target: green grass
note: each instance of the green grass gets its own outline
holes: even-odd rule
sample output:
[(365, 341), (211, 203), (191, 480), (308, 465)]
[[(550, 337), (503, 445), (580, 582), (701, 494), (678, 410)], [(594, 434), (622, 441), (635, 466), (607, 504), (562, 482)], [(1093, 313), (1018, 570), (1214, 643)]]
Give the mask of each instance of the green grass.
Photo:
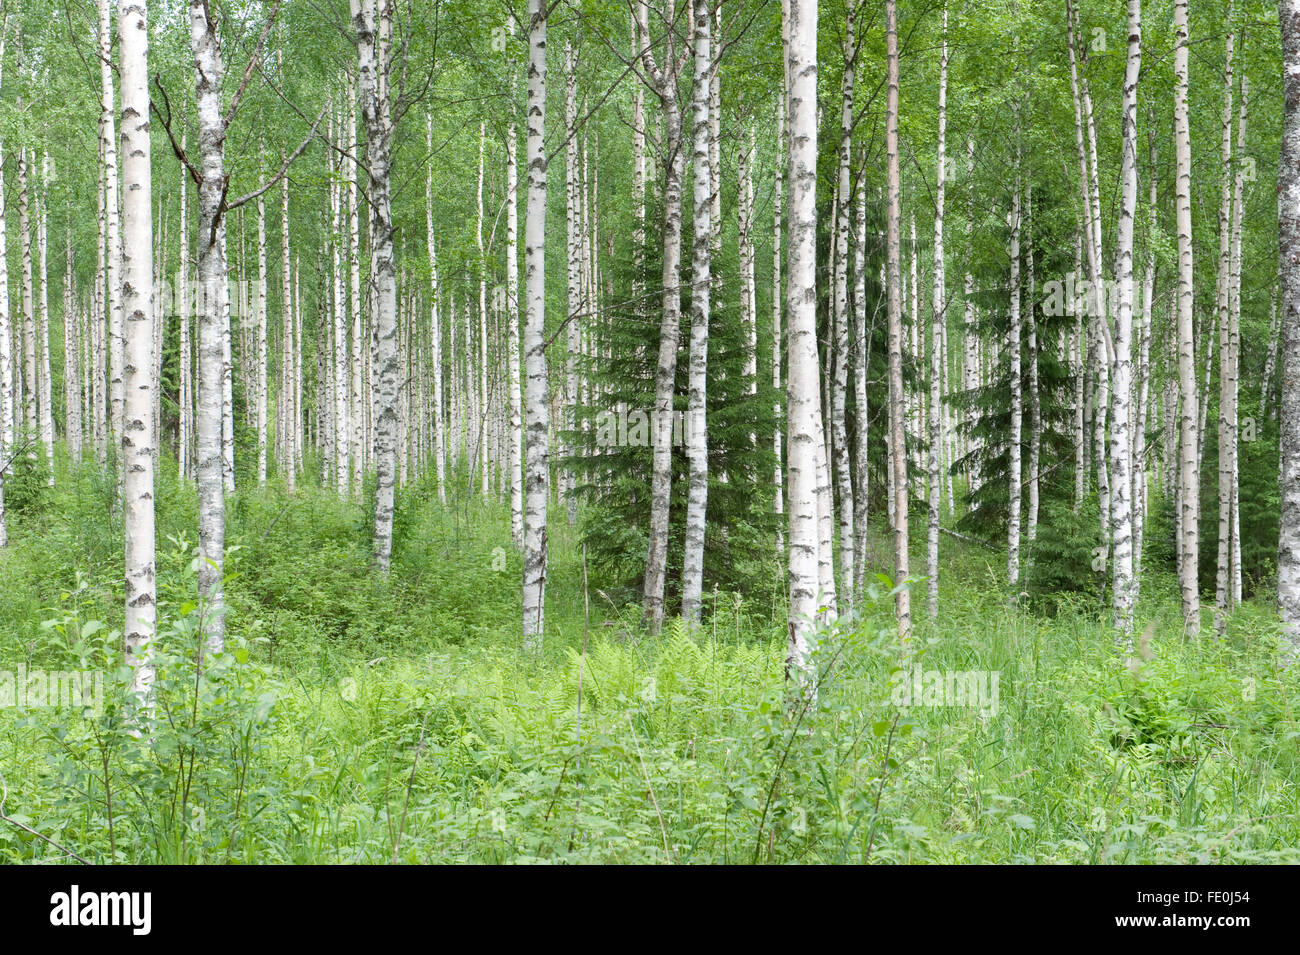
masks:
[[(193, 664), (203, 610), (193, 606), (195, 495), (165, 465), (159, 489), (159, 721), (145, 743), (126, 734), (114, 701), (101, 719), (55, 709), (0, 709), (0, 769), (7, 793), (1, 812), (90, 862), (983, 862), (1124, 863), (1300, 861), (1295, 674), (1275, 670), (1275, 620), (1268, 608), (1243, 607), (1224, 641), (1183, 642), (1172, 581), (1149, 575), (1139, 616), (1155, 634), (1130, 668), (1094, 599), (1064, 602), (1048, 617), (1011, 605), (985, 555), (946, 539), (939, 625), (918, 627), (915, 660), (926, 670), (998, 671), (999, 710), (892, 705), (890, 674), (901, 663), (887, 594), (824, 638), (817, 706), (791, 710), (783, 680), (783, 610), (721, 593), (698, 634), (671, 623), (655, 638), (638, 627), (636, 609), (613, 607), (592, 567), (585, 611), (582, 555), (558, 507), (554, 512), (546, 649), (537, 659), (518, 652), (519, 563), (502, 509), (462, 501), (444, 510), (420, 487), (400, 496), (393, 575), (386, 582), (369, 571), (365, 509), (321, 490), (244, 492), (230, 505), (229, 649), (196, 685)], [(29, 496), (12, 519), (10, 548), (0, 553), (0, 670), (96, 668), (119, 678), (121, 519), (111, 513), (112, 483), (61, 464), (57, 491)], [(0, 861), (65, 861), (66, 853), (15, 825), (0, 824)]]

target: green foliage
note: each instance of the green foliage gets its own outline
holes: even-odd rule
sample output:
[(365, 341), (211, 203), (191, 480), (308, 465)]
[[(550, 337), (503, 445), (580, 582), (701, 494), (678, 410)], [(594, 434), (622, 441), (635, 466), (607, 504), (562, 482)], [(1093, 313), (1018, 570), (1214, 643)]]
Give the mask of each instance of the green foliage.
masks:
[[(227, 652), (195, 668), (204, 610), (194, 605), (194, 547), (179, 530), (160, 552), (157, 718), (134, 737), (120, 660), (120, 585), (106, 521), (92, 528), (94, 560), (66, 548), (73, 530), (56, 518), (38, 535), (25, 517), (14, 521), (12, 546), (0, 556), (0, 668), (83, 669), (105, 675), (105, 708), (99, 717), (67, 709), (0, 709), (6, 812), (91, 862), (1098, 862), (1297, 862), (1295, 675), (1274, 671), (1275, 628), (1267, 611), (1246, 605), (1221, 643), (1183, 644), (1174, 593), (1161, 576), (1143, 583), (1157, 623), (1130, 670), (1094, 606), (1062, 595), (1049, 619), (1009, 607), (999, 586), (985, 584), (983, 555), (952, 545), (940, 586), (945, 615), (936, 627), (919, 622), (915, 656), (899, 656), (887, 596), (823, 637), (817, 706), (803, 711), (786, 697), (782, 614), (724, 592), (702, 630), (691, 636), (672, 620), (657, 638), (605, 602), (593, 567), (591, 629), (584, 628), (580, 548), (561, 525), (552, 541), (550, 629), (542, 658), (518, 651), (517, 561), (504, 513), (472, 504), (443, 508), (424, 483), (398, 496), (406, 525), (388, 582), (372, 575), (360, 507), (329, 492), (242, 491), (232, 513)], [(894, 705), (892, 680), (913, 663), (928, 671), (996, 671), (1001, 679), (998, 710)], [(97, 493), (91, 471), (61, 473), (46, 513), (73, 514)], [(64, 853), (20, 830), (0, 828), (0, 859), (58, 862)], [(193, 493), (165, 478), (158, 500), (163, 527), (193, 521)], [(1080, 559), (1066, 549), (1049, 561), (1045, 532), (1033, 567)], [(1070, 520), (1048, 504), (1041, 531)]]

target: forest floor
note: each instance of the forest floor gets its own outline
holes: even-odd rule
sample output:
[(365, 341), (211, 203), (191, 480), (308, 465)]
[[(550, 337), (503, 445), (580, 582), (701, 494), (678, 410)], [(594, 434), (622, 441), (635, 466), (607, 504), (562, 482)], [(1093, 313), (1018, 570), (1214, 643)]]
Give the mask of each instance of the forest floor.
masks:
[[(68, 670), (104, 674), (100, 709), (0, 706), (0, 861), (253, 862), (1243, 862), (1300, 861), (1298, 675), (1276, 670), (1272, 611), (1248, 604), (1235, 615), (1226, 640), (1183, 641), (1174, 582), (1155, 573), (1144, 578), (1139, 620), (1152, 626), (1132, 655), (1116, 645), (1096, 599), (1059, 603), (1050, 614), (1012, 605), (988, 554), (945, 538), (940, 621), (921, 623), (903, 681), (890, 683), (901, 661), (887, 593), (825, 638), (817, 705), (789, 709), (783, 677), (785, 611), (720, 594), (698, 634), (672, 623), (656, 638), (638, 626), (636, 609), (614, 607), (556, 507), (552, 524), (546, 648), (536, 659), (519, 652), (519, 566), (504, 510), (469, 501), (442, 508), (424, 487), (400, 495), (393, 572), (387, 581), (370, 572), (365, 509), (319, 489), (243, 491), (229, 503), (228, 650), (195, 679), (204, 608), (194, 606), (196, 497), (165, 462), (158, 492), (160, 608), (158, 722), (145, 745), (126, 731), (116, 703), (122, 597), (120, 516), (111, 514), (117, 488), (90, 469), (60, 471), (57, 490), (10, 487), (11, 546), (0, 553), (0, 690)], [(924, 620), (923, 585), (912, 602), (917, 620)]]

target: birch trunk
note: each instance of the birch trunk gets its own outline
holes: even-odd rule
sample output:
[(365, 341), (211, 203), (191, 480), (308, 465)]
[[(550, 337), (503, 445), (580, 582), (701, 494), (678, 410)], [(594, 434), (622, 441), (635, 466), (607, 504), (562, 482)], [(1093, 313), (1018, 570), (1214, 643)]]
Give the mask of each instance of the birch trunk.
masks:
[[(571, 458), (578, 452), (573, 436), (576, 425), (578, 406), (578, 370), (583, 307), (581, 230), (579, 159), (579, 145), (577, 137), (577, 57), (571, 42), (566, 40), (564, 51), (565, 74), (566, 192), (567, 338), (567, 360), (565, 373), (566, 391), (564, 424), (568, 434), (565, 440), (566, 450)], [(576, 523), (576, 474), (571, 463), (563, 472), (562, 483), (567, 506), (567, 515), (570, 526)]]
[(855, 39), (857, 6), (849, 6), (842, 48), (844, 63), (841, 88), (841, 116), (838, 152), (838, 179), (834, 225), (834, 297), (833, 301), (834, 357), (831, 412), (831, 430), (834, 470), (839, 502), (839, 593), (851, 605), (855, 591), (855, 524), (856, 512), (846, 415), (850, 354), (848, 262), (852, 207), (851, 162), (853, 122), (853, 102), (857, 48)]
[(714, 71), (712, 61), (712, 18), (709, 0), (692, 0), (693, 32), (693, 222), (691, 313), (687, 419), (688, 495), (682, 581), (682, 616), (688, 624), (698, 624), (700, 619), (709, 471), (706, 421), (712, 249), (714, 216), (711, 141), (710, 79)]
[(787, 256), (788, 365), (787, 396), (789, 440), (788, 481), (789, 596), (787, 679), (794, 680), (805, 697), (816, 693), (815, 622), (819, 612), (818, 456), (823, 445), (816, 332), (816, 301), (817, 33), (818, 5), (816, 0), (788, 0), (787, 30), (788, 134), (787, 162), (789, 238)]
[(208, 19), (208, 6), (201, 0), (192, 0), (189, 5), (192, 53), (195, 66), (199, 155), (197, 259), (198, 277), (195, 307), (198, 325), (198, 382), (196, 436), (196, 462), (199, 504), (199, 536), (198, 589), (204, 604), (202, 621), (207, 652), (219, 652), (224, 648), (225, 612), (223, 591), (225, 522), (224, 396), (228, 321), (223, 205), (225, 124), (222, 115), (222, 70), (215, 24)]
[[(523, 454), (523, 437), (520, 354), (518, 248), (518, 186), (517, 135), (513, 95), (516, 85), (516, 75), (512, 66), (511, 79), (511, 103), (506, 135), (506, 288), (505, 319), (507, 323), (507, 362), (509, 409), (508, 463), (512, 538), (517, 546), (522, 546), (524, 533), (522, 460)], [(430, 231), (430, 246), (432, 250), (432, 235)]]
[[(180, 245), (176, 297), (179, 327), (178, 346), (178, 362), (179, 414), (177, 443), (178, 471), (183, 481), (191, 476), (194, 414), (192, 369), (193, 365), (190, 326), (191, 293), (188, 203), (189, 181), (188, 171), (181, 169), (180, 196), (179, 241)], [(182, 150), (186, 149), (186, 138), (182, 136)]]
[[(1238, 164), (1234, 179), (1228, 300), (1229, 310), (1228, 387), (1229, 409), (1226, 416), (1229, 424), (1229, 449), (1232, 457), (1231, 480), (1232, 496), (1230, 504), (1229, 606), (1234, 609), (1240, 605), (1242, 585), (1239, 483), (1240, 458), (1238, 443), (1240, 439), (1238, 427), (1240, 370), (1240, 326), (1241, 302), (1242, 233), (1245, 199), (1246, 173), (1244, 164)], [(1243, 67), (1237, 149), (1238, 157), (1245, 157), (1249, 94), (1249, 83)]]
[(1232, 494), (1235, 447), (1235, 375), (1231, 361), (1230, 294), (1232, 258), (1231, 245), (1233, 206), (1232, 179), (1233, 59), (1234, 37), (1231, 26), (1233, 5), (1230, 0), (1227, 9), (1229, 27), (1225, 41), (1224, 97), (1221, 125), (1221, 172), (1219, 218), (1219, 249), (1216, 277), (1216, 308), (1218, 339), (1219, 382), (1217, 495), (1218, 499), (1218, 528), (1214, 628), (1221, 637), (1226, 633), (1226, 619), (1231, 601), (1230, 588), (1232, 541)]
[(260, 195), (256, 201), (257, 214), (258, 272), (256, 291), (256, 357), (255, 406), (257, 437), (257, 478), (259, 487), (265, 485), (267, 472), (268, 424), (268, 332), (266, 261), (266, 219), (264, 198)]
[(524, 553), (522, 609), (524, 650), (540, 652), (544, 633), (545, 586), (547, 566), (547, 509), (549, 494), (548, 436), (550, 424), (548, 375), (545, 348), (545, 262), (547, 167), (545, 140), (547, 0), (529, 0), (529, 46), (526, 159), (528, 170), (528, 192), (525, 223), (525, 281), (526, 313), (523, 344), (525, 359), (525, 426)]
[(398, 422), (399, 359), (397, 345), (397, 306), (390, 185), (393, 129), (390, 113), (389, 76), (389, 46), (391, 42), (393, 0), (352, 0), (352, 20), (358, 46), (358, 79), (360, 106), (367, 133), (367, 194), (370, 222), (371, 280), (373, 284), (373, 368), (376, 402), (376, 417), (373, 435), (376, 484), (373, 557), (377, 571), (387, 575), (391, 564)]
[[(875, 329), (875, 315), (869, 333), (866, 318), (866, 191), (865, 176), (860, 171), (855, 201), (854, 302), (854, 322), (855, 474), (855, 579), (860, 589), (866, 580), (867, 564), (869, 481), (869, 417), (868, 382), (872, 335)], [(849, 594), (848, 599), (856, 599), (857, 594)]]
[(782, 386), (783, 316), (785, 304), (782, 289), (782, 245), (785, 175), (784, 167), (786, 115), (784, 89), (778, 92), (776, 110), (776, 155), (774, 161), (773, 192), (773, 228), (772, 235), (773, 257), (772, 281), (773, 359), (772, 378), (773, 392), (776, 397), (773, 410), (775, 423), (773, 441), (775, 464), (773, 474), (774, 485), (773, 506), (777, 521), (777, 550), (780, 560), (785, 560), (785, 488), (783, 458), (784, 437), (782, 423), (782, 403), (780, 399)]
[[(13, 393), (14, 372), (13, 365), (8, 272), (6, 216), (3, 165), (0, 162), (0, 548), (7, 546), (8, 541), (4, 501), (5, 478), (15, 440)], [(0, 87), (3, 79), (4, 50), (6, 43), (7, 24), (0, 23)], [(0, 130), (0, 155), (3, 155), (3, 134)]]
[(1009, 257), (1010, 261), (1010, 325), (1007, 338), (1010, 386), (1010, 423), (1008, 449), (1009, 465), (1008, 560), (1008, 582), (1014, 590), (1019, 583), (1021, 565), (1020, 552), (1022, 497), (1022, 422), (1023, 412), (1021, 343), (1020, 272), (1021, 186), (1020, 173), (1019, 114), (1017, 105), (1012, 107), (1015, 112), (1014, 135), (1016, 139), (1015, 168), (1010, 219)]
[(655, 380), (655, 406), (652, 421), (653, 454), (651, 484), (649, 541), (643, 600), (646, 620), (654, 632), (659, 630), (663, 621), (672, 473), (672, 441), (676, 368), (680, 334), (680, 279), (683, 154), (682, 119), (677, 99), (679, 71), (684, 64), (678, 60), (671, 28), (668, 33), (662, 66), (656, 62), (649, 40), (648, 7), (645, 0), (638, 0), (638, 45), (643, 49), (642, 63), (660, 100), (664, 129), (663, 145), (665, 166), (662, 274), (662, 309), (659, 350)]
[(287, 490), (292, 494), (296, 488), (296, 477), (298, 465), (297, 442), (299, 411), (294, 395), (295, 365), (300, 344), (295, 333), (291, 277), (289, 180), (287, 176), (282, 180), (281, 199), (281, 265), (282, 383), (277, 402), (281, 407), (280, 419), (282, 423), (281, 443), (283, 459), (280, 463), (285, 477)]
[(1179, 509), (1181, 526), (1179, 575), (1185, 630), (1192, 639), (1200, 635), (1199, 589), (1197, 576), (1199, 539), (1198, 526), (1199, 477), (1197, 420), (1198, 406), (1195, 377), (1193, 323), (1193, 276), (1191, 202), (1191, 158), (1188, 104), (1189, 37), (1187, 0), (1174, 0), (1174, 21), (1176, 44), (1174, 54), (1174, 114), (1176, 169), (1176, 203), (1178, 270), (1177, 326), (1180, 405)]
[[(887, 81), (886, 134), (888, 205), (887, 240), (889, 355), (889, 439), (893, 487), (894, 579), (896, 586), (904, 583), (909, 576), (908, 531), (908, 466), (905, 436), (905, 399), (903, 385), (903, 346), (901, 272), (901, 210), (898, 131), (899, 85), (899, 62), (896, 0), (886, 0)], [(895, 606), (900, 638), (910, 644), (911, 634), (910, 591), (904, 587), (896, 593)]]
[(119, 0), (120, 65), (122, 82), (121, 127), (124, 184), (123, 219), (124, 415), (122, 437), (124, 484), (125, 576), (125, 661), (132, 671), (131, 692), (148, 709), (154, 675), (149, 646), (156, 629), (154, 481), (153, 363), (154, 334), (152, 206), (149, 123), (148, 23), (145, 0)]
[(105, 208), (106, 242), (105, 278), (108, 328), (109, 390), (110, 410), (107, 428), (113, 439), (107, 444), (114, 444), (120, 438), (124, 396), (123, 386), (122, 291), (120, 272), (121, 242), (119, 212), (116, 121), (114, 113), (114, 74), (111, 49), (112, 24), (111, 15), (112, 7), (111, 0), (98, 0), (100, 78), (101, 82), (101, 145), (105, 178)]
[(1137, 199), (1137, 91), (1141, 62), (1141, 19), (1140, 0), (1127, 0), (1127, 55), (1122, 104), (1121, 193), (1117, 231), (1118, 297), (1114, 342), (1114, 357), (1110, 439), (1110, 466), (1113, 479), (1110, 512), (1111, 520), (1113, 605), (1115, 629), (1127, 640), (1131, 639), (1134, 609), (1138, 595), (1138, 583), (1133, 566), (1131, 443), (1130, 427), (1133, 371), (1131, 354), (1134, 305), (1133, 244)]
[(933, 284), (929, 373), (929, 399), (930, 409), (928, 434), (929, 514), (927, 541), (927, 608), (932, 622), (938, 618), (939, 532), (941, 496), (942, 416), (940, 411), (941, 391), (943, 326), (946, 321), (946, 294), (943, 227), (946, 180), (946, 113), (948, 57), (947, 38), (947, 5), (943, 7), (939, 75), (935, 215), (933, 253)]
[[(446, 458), (447, 448), (443, 401), (444, 385), (443, 381), (442, 332), (440, 310), (440, 296), (434, 226), (432, 164), (429, 165), (426, 182), (426, 235), (430, 274), (430, 363), (432, 367), (432, 441), (439, 502), (446, 505)], [(427, 153), (433, 154), (433, 120), (430, 114), (427, 124)]]
[(1279, 483), (1281, 496), (1278, 571), (1278, 601), (1288, 659), (1293, 662), (1300, 653), (1300, 0), (1279, 0), (1285, 106), (1281, 142), (1278, 185), (1281, 304), (1280, 356), (1281, 384), (1279, 395), (1280, 447)]

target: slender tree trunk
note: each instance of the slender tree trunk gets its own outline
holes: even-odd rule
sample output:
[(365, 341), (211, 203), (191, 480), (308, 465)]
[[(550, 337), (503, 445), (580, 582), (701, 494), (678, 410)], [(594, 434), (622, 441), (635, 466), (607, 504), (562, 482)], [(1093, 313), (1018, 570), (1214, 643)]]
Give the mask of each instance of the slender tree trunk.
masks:
[[(361, 237), (358, 189), (358, 165), (354, 157), (360, 147), (357, 131), (357, 89), (350, 74), (345, 74), (346, 142), (350, 155), (342, 156), (344, 213), (347, 220), (347, 257), (349, 276), (347, 305), (341, 310), (345, 317), (345, 327), (350, 329), (350, 361), (345, 357), (349, 354), (348, 333), (344, 332), (340, 349), (343, 354), (347, 373), (342, 383), (348, 420), (345, 441), (341, 455), (344, 477), (341, 482), (340, 492), (347, 493), (349, 478), (354, 493), (360, 493), (366, 462), (371, 450), (366, 424), (367, 413), (370, 409), (367, 397), (376, 398), (375, 392), (363, 390), (363, 374), (375, 343), (368, 350), (363, 332), (363, 304), (361, 290)], [(381, 6), (386, 0), (376, 0)]]
[[(517, 546), (522, 546), (524, 529), (523, 514), (523, 479), (522, 475), (523, 437), (520, 353), (518, 247), (518, 186), (517, 133), (514, 108), (511, 104), (506, 134), (506, 288), (505, 319), (507, 323), (507, 364), (509, 403), (509, 429), (508, 462), (512, 537)], [(511, 81), (512, 102), (517, 77), (512, 66)]]
[[(7, 238), (3, 163), (0, 163), (0, 549), (8, 545), (4, 498), (4, 484), (11, 453), (15, 440), (13, 393), (14, 378), (8, 273)], [(2, 86), (4, 55), (6, 43), (7, 23), (0, 23), (0, 86)], [(0, 157), (4, 153), (2, 129), (0, 130)]]
[(817, 30), (818, 8), (817, 0), (789, 0), (787, 17), (788, 135), (789, 240), (787, 258), (788, 365), (787, 394), (789, 441), (788, 479), (789, 601), (787, 679), (795, 680), (805, 696), (816, 692), (815, 621), (819, 613), (818, 455), (823, 442), (818, 383), (818, 363), (816, 333), (816, 231)]
[(662, 68), (655, 60), (649, 44), (648, 9), (645, 0), (638, 0), (638, 44), (643, 50), (643, 64), (660, 99), (664, 128), (663, 146), (665, 166), (662, 283), (662, 310), (659, 351), (655, 380), (655, 406), (652, 421), (653, 456), (651, 481), (649, 541), (643, 600), (646, 620), (656, 633), (663, 622), (672, 474), (672, 441), (676, 371), (680, 332), (680, 285), (682, 181), (684, 165), (682, 119), (677, 99), (679, 65), (670, 28)]
[(1290, 660), (1300, 654), (1300, 0), (1280, 0), (1279, 15), (1281, 32), (1285, 106), (1281, 142), (1278, 187), (1280, 268), (1282, 305), (1280, 354), (1281, 384), (1279, 395), (1280, 446), (1279, 482), (1281, 498), (1278, 569), (1278, 598), (1284, 638), (1288, 643)]
[(834, 285), (833, 314), (834, 346), (831, 415), (831, 435), (834, 471), (839, 502), (839, 591), (847, 603), (852, 604), (855, 592), (855, 521), (856, 513), (846, 413), (850, 356), (850, 329), (848, 269), (852, 203), (851, 164), (853, 121), (853, 102), (857, 48), (855, 37), (858, 8), (852, 4), (847, 10), (842, 50), (844, 61), (841, 89), (841, 118), (838, 154), (838, 178), (834, 224)]
[(281, 199), (281, 262), (282, 386), (279, 393), (280, 417), (282, 424), (281, 442), (283, 458), (281, 464), (289, 494), (295, 491), (298, 465), (297, 442), (299, 411), (294, 394), (295, 366), (300, 343), (295, 333), (292, 288), (290, 242), (290, 203), (289, 180), (287, 176), (282, 180)]
[[(36, 315), (36, 343), (39, 353), (36, 384), (37, 390), (39, 433), (47, 468), (46, 482), (49, 487), (54, 487), (54, 430), (52, 400), (52, 376), (51, 372), (48, 291), (47, 222), (48, 186), (43, 196), (38, 194), (36, 222), (39, 290)], [(49, 158), (47, 154), (43, 161), (43, 183), (48, 183), (50, 176)]]
[(226, 621), (223, 591), (226, 489), (224, 456), (226, 361), (229, 322), (223, 206), (225, 125), (222, 114), (222, 70), (215, 24), (209, 18), (204, 0), (190, 0), (191, 47), (195, 64), (199, 155), (196, 312), (198, 323), (198, 385), (196, 435), (196, 459), (199, 505), (199, 537), (198, 588), (204, 602), (202, 619), (207, 652), (223, 650)]
[(1224, 98), (1221, 125), (1221, 172), (1219, 218), (1219, 250), (1216, 278), (1216, 310), (1218, 333), (1219, 386), (1217, 495), (1218, 499), (1218, 529), (1214, 628), (1221, 637), (1226, 631), (1226, 618), (1231, 603), (1232, 503), (1236, 427), (1234, 401), (1236, 386), (1231, 357), (1230, 294), (1232, 259), (1231, 241), (1233, 208), (1232, 147), (1234, 34), (1231, 27), (1233, 4), (1229, 0), (1227, 11), (1228, 31), (1225, 42)]
[(23, 358), (22, 389), (23, 423), (26, 441), (29, 447), (28, 458), (34, 463), (37, 458), (35, 443), (38, 439), (38, 398), (39, 388), (37, 380), (38, 357), (36, 344), (35, 283), (32, 249), (31, 199), (30, 166), (25, 148), (20, 148), (17, 159), (17, 189), (20, 247), (22, 327), (21, 334)]
[(374, 324), (373, 363), (375, 380), (376, 414), (373, 435), (376, 484), (373, 555), (376, 569), (386, 575), (390, 567), (393, 543), (393, 516), (399, 410), (396, 283), (390, 186), (393, 130), (390, 113), (389, 60), (394, 0), (352, 0), (352, 21), (358, 44), (359, 99), (367, 137), (367, 196), (370, 220), (371, 279), (374, 289), (372, 320)]
[(111, 48), (112, 26), (110, 0), (98, 0), (100, 77), (101, 81), (101, 144), (105, 175), (105, 197), (106, 249), (105, 274), (107, 302), (110, 413), (107, 427), (114, 440), (107, 443), (114, 444), (120, 438), (124, 396), (123, 386), (122, 291), (120, 274), (121, 246), (119, 207), (114, 82)]
[(149, 646), (156, 629), (154, 481), (153, 362), (153, 238), (151, 232), (151, 181), (149, 121), (148, 24), (145, 0), (120, 0), (119, 13), (120, 64), (122, 83), (121, 131), (123, 152), (123, 307), (125, 342), (124, 386), (125, 396), (122, 453), (124, 480), (125, 575), (125, 658), (132, 671), (131, 691), (148, 708), (154, 676)]
[(545, 0), (529, 0), (529, 47), (526, 157), (528, 172), (528, 191), (525, 222), (525, 286), (526, 312), (523, 344), (525, 360), (525, 427), (524, 550), (522, 616), (524, 649), (535, 653), (541, 650), (544, 631), (545, 586), (547, 566), (547, 509), (549, 494), (549, 466), (548, 435), (550, 426), (549, 391), (545, 341), (545, 260), (547, 173), (545, 138), (547, 5)]
[(264, 197), (257, 198), (258, 272), (256, 291), (256, 357), (255, 406), (257, 437), (257, 478), (259, 487), (265, 485), (267, 473), (268, 445), (268, 344), (267, 340), (268, 320), (266, 265), (266, 222)]
[[(178, 313), (179, 330), (178, 341), (178, 384), (179, 414), (177, 444), (178, 470), (182, 480), (189, 478), (192, 472), (192, 453), (194, 421), (193, 382), (192, 372), (193, 364), (190, 325), (191, 290), (188, 204), (189, 182), (188, 171), (181, 169), (180, 195), (179, 240), (180, 244), (177, 286), (175, 297)], [(182, 136), (182, 151), (186, 146), (186, 138)]]
[[(442, 333), (440, 310), (440, 296), (434, 226), (432, 164), (427, 170), (426, 189), (426, 234), (430, 273), (430, 363), (432, 367), (432, 441), (439, 500), (441, 504), (446, 505), (446, 458), (447, 448), (443, 401), (444, 386), (443, 381)], [(430, 114), (427, 125), (427, 152), (432, 156), (433, 148), (433, 120)]]
[(1010, 221), (1009, 257), (1010, 261), (1010, 324), (1007, 338), (1010, 387), (1010, 423), (1008, 447), (1009, 472), (1008, 553), (1008, 583), (1015, 589), (1019, 583), (1021, 564), (1020, 552), (1022, 505), (1022, 451), (1023, 399), (1022, 392), (1020, 242), (1021, 218), (1020, 131), (1018, 106), (1014, 106), (1015, 168)]
[(709, 471), (706, 418), (713, 223), (713, 182), (710, 148), (710, 78), (713, 73), (710, 0), (692, 0), (694, 49), (693, 54), (693, 225), (690, 353), (689, 357), (687, 431), (686, 437), (689, 466), (688, 496), (682, 581), (682, 617), (689, 623), (700, 622)]
[(1122, 105), (1121, 191), (1117, 233), (1118, 299), (1114, 339), (1114, 374), (1111, 410), (1110, 463), (1113, 480), (1110, 513), (1111, 519), (1113, 607), (1115, 628), (1127, 641), (1131, 636), (1139, 583), (1133, 571), (1132, 450), (1130, 429), (1133, 388), (1132, 343), (1134, 299), (1133, 241), (1137, 202), (1137, 91), (1141, 62), (1141, 21), (1140, 0), (1127, 0), (1128, 47)]
[[(898, 129), (899, 87), (899, 62), (896, 0), (886, 0), (887, 85), (886, 134), (888, 207), (887, 242), (889, 351), (889, 437), (892, 476), (895, 583), (902, 584), (909, 577), (908, 530), (908, 466), (905, 435), (905, 400), (903, 384), (903, 346), (901, 272), (901, 208)], [(909, 642), (911, 637), (910, 591), (904, 587), (896, 593), (895, 606), (900, 638)]]
[[(869, 417), (868, 382), (871, 347), (870, 335), (875, 333), (875, 315), (869, 333), (866, 318), (866, 192), (865, 175), (860, 171), (855, 203), (854, 298), (854, 316), (855, 482), (855, 579), (860, 590), (866, 580), (867, 564), (869, 482)], [(857, 594), (850, 594), (848, 599), (856, 599)]]
[[(63, 320), (64, 342), (64, 379), (65, 435), (70, 459), (74, 466), (80, 462), (83, 437), (82, 398), (84, 372), (82, 361), (79, 308), (75, 300), (73, 270), (73, 256), (71, 236), (71, 227), (69, 222), (65, 239), (65, 278)], [(4, 460), (4, 453), (0, 450), (0, 461)]]
[(776, 110), (776, 127), (777, 137), (774, 164), (773, 193), (773, 270), (772, 274), (773, 350), (772, 385), (776, 399), (773, 410), (775, 422), (773, 444), (775, 462), (773, 476), (774, 481), (773, 506), (777, 521), (777, 549), (780, 560), (785, 561), (785, 488), (783, 458), (784, 434), (782, 423), (782, 404), (780, 397), (782, 388), (783, 318), (785, 303), (782, 287), (782, 239), (785, 198), (785, 171), (784, 166), (786, 117), (785, 92), (780, 90)]
[(1026, 239), (1025, 253), (1028, 282), (1028, 306), (1025, 314), (1026, 322), (1028, 358), (1030, 436), (1027, 485), (1028, 497), (1026, 524), (1026, 540), (1028, 547), (1028, 559), (1032, 564), (1034, 544), (1036, 540), (1040, 506), (1040, 469), (1042, 442), (1042, 417), (1039, 368), (1040, 342), (1036, 314), (1038, 304), (1034, 258), (1032, 184), (1025, 196)]
[(943, 7), (939, 76), (934, 241), (933, 246), (933, 283), (929, 377), (929, 396), (930, 410), (928, 435), (929, 513), (927, 540), (927, 607), (930, 619), (934, 621), (938, 618), (939, 530), (941, 496), (942, 416), (940, 409), (943, 348), (943, 327), (946, 322), (946, 289), (943, 228), (946, 179), (946, 113), (948, 56), (947, 43), (947, 5)]
[(1199, 589), (1197, 576), (1199, 539), (1198, 526), (1199, 478), (1197, 418), (1198, 406), (1195, 377), (1193, 323), (1193, 274), (1191, 208), (1191, 159), (1188, 105), (1189, 38), (1187, 0), (1175, 0), (1174, 103), (1178, 272), (1177, 327), (1180, 404), (1180, 478), (1179, 482), (1181, 534), (1179, 577), (1185, 628), (1189, 637), (1199, 636)]
[[(1231, 481), (1232, 494), (1230, 519), (1229, 588), (1229, 605), (1233, 608), (1240, 606), (1242, 583), (1239, 490), (1239, 472), (1240, 468), (1238, 419), (1239, 399), (1242, 232), (1245, 200), (1246, 174), (1244, 165), (1238, 165), (1234, 179), (1228, 303), (1229, 307), (1228, 390), (1229, 408), (1227, 414), (1229, 433), (1228, 447), (1232, 458)], [(1249, 93), (1249, 83), (1243, 67), (1237, 150), (1238, 156), (1245, 157)]]

